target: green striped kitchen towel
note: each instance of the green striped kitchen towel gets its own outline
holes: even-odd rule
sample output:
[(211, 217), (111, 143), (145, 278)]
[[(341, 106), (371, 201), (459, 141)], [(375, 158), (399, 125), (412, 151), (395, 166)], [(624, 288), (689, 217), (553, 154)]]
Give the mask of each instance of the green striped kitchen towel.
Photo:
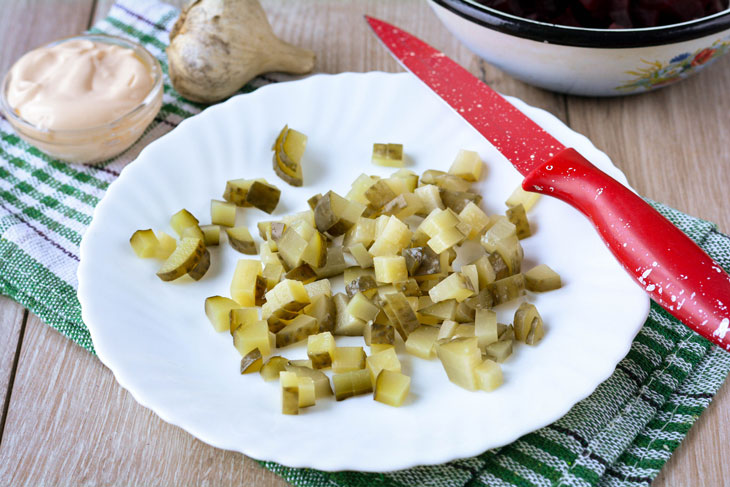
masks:
[[(354, 472), (327, 473), (308, 469), (294, 469), (268, 462), (260, 462), (296, 486), (329, 486), (452, 487), (492, 485), (545, 486), (571, 485), (592, 486), (648, 486), (718, 390), (730, 369), (730, 355), (687, 329), (654, 304), (647, 321), (613, 375), (592, 394), (554, 424), (527, 435), (512, 444), (474, 457), (437, 466), (421, 467), (391, 473), (369, 474)], [(125, 165), (134, 159), (142, 148), (177, 125), (181, 120), (198, 112), (202, 108), (181, 98), (171, 87), (166, 77), (162, 110), (140, 140), (121, 156), (92, 167), (75, 166), (56, 161), (18, 139), (6, 120), (0, 120), (0, 292), (16, 300), (67, 337), (93, 353), (93, 344), (83, 323), (76, 295), (80, 240), (90, 222), (94, 208)], [(108, 16), (92, 30), (137, 39), (160, 60), (166, 75), (165, 49), (169, 31), (179, 12), (167, 4), (144, 0), (124, 0), (114, 5)], [(730, 268), (730, 239), (719, 233), (713, 225), (658, 204), (657, 208), (703, 247), (726, 268)], [(249, 90), (276, 79), (259, 79), (247, 86)]]

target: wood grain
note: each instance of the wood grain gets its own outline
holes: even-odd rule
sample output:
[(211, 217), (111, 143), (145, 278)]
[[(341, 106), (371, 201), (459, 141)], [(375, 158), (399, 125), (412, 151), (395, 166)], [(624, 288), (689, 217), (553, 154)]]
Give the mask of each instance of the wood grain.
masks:
[[(82, 31), (86, 27), (92, 8), (92, 0), (78, 1), (71, 3), (60, 0), (47, 1), (39, 0), (33, 1), (20, 0), (9, 2), (3, 2), (0, 18), (0, 74), (4, 74), (16, 59), (29, 49), (55, 39)], [(7, 402), (8, 388), (12, 381), (12, 377), (24, 316), (23, 308), (4, 297), (0, 297), (0, 441), (2, 443), (5, 414), (9, 405)], [(49, 17), (55, 20), (48, 23)]]
[(571, 128), (585, 135), (610, 156), (616, 165), (625, 171), (631, 184), (642, 194), (688, 213), (716, 222), (724, 232), (730, 231), (730, 214), (726, 211), (729, 175), (730, 148), (726, 142), (727, 128), (730, 124), (730, 100), (720, 87), (730, 84), (730, 58), (717, 61), (716, 65), (694, 77), (665, 89), (639, 96), (604, 99), (569, 97), (568, 102)]
[[(287, 41), (313, 49), (317, 53), (316, 72), (331, 73), (346, 71), (401, 71), (362, 22), (362, 14), (374, 15), (402, 26), (448, 54), (502, 93), (513, 95), (553, 113), (609, 154), (641, 193), (688, 212), (718, 222), (725, 231), (730, 230), (723, 189), (730, 181), (726, 168), (730, 157), (724, 134), (730, 118), (730, 106), (723, 89), (730, 81), (730, 60), (724, 59), (701, 75), (669, 89), (637, 97), (605, 99), (566, 97), (528, 86), (481, 62), (449, 34), (422, 0), (402, 0), (398, 2), (321, 0), (316, 2), (262, 0), (275, 32)], [(26, 326), (0, 449), (0, 483), (12, 485), (254, 485), (264, 487), (280, 487), (288, 484), (242, 455), (212, 448), (139, 406), (98, 360), (31, 316)], [(92, 0), (5, 2), (0, 20), (0, 70), (4, 71), (19, 54), (42, 42), (83, 30), (90, 18), (100, 19), (114, 2), (98, 0), (92, 12)], [(654, 483), (655, 486), (724, 485), (730, 471), (721, 455), (730, 441), (730, 387), (726, 384)], [(0, 298), (0, 339), (18, 332), (20, 307)], [(0, 393), (7, 354), (15, 356), (12, 342), (0, 344)], [(186, 0), (173, 0), (178, 6)]]
[(24, 321), (25, 313), (23, 307), (12, 301), (8, 298), (0, 296), (0, 444), (2, 439), (6, 415), (9, 407), (8, 399), (9, 401), (8, 393), (11, 389), (11, 385), (17, 363), (17, 351)]
[(35, 47), (60, 38), (80, 33), (86, 29), (93, 9), (93, 0), (13, 0), (1, 2), (2, 13), (0, 17), (0, 73), (5, 73), (14, 61), (27, 51)]
[(280, 486), (286, 484), (273, 474), (260, 468), (240, 454), (212, 448), (180, 429), (163, 422), (154, 414), (136, 403), (133, 397), (118, 385), (110, 371), (95, 357), (86, 352), (41, 322), (34, 315), (28, 320), (3, 441), (0, 447), (0, 479), (7, 479), (7, 485), (142, 485), (147, 486), (188, 485), (243, 485)]

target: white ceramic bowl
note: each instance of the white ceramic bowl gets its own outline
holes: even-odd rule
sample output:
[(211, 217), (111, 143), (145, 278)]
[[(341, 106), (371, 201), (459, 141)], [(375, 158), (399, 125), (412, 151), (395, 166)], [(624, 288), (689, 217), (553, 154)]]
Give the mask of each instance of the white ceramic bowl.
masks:
[(540, 22), (514, 16), (482, 5), (473, 0), (430, 0), (429, 4), (446, 27), (471, 50), (491, 64), (527, 83), (551, 90), (568, 94), (594, 96), (613, 96), (642, 93), (672, 84), (696, 73), (730, 50), (730, 9), (707, 17), (679, 24), (658, 27), (630, 29), (598, 29), (571, 27)]

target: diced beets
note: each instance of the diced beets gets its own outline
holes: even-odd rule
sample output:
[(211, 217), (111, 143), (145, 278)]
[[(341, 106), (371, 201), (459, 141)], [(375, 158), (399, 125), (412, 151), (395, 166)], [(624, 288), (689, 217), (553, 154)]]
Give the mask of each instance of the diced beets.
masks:
[(478, 0), (484, 5), (521, 17), (556, 24), (597, 28), (626, 28), (651, 27), (659, 25), (669, 25), (707, 16), (727, 9), (730, 0), (545, 0), (536, 2), (532, 0)]

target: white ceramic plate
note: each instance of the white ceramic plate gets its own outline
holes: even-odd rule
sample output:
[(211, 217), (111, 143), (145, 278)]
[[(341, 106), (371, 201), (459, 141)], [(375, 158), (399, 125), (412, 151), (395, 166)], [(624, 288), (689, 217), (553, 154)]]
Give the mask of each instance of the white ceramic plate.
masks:
[[(238, 372), (240, 358), (228, 333), (216, 334), (204, 315), (203, 302), (208, 295), (226, 295), (238, 254), (226, 244), (212, 251), (212, 266), (203, 281), (163, 283), (155, 275), (158, 262), (135, 258), (127, 239), (139, 228), (168, 229), (169, 216), (184, 207), (208, 223), (210, 198), (220, 198), (226, 179), (263, 177), (283, 188), (282, 198), (274, 216), (306, 209), (309, 196), (332, 189), (345, 195), (352, 180), (362, 172), (386, 175), (392, 172), (369, 164), (373, 142), (403, 142), (412, 170), (447, 169), (459, 147), (478, 151), (487, 165), (486, 179), (480, 184), (487, 212), (503, 212), (505, 199), (522, 179), (515, 169), (472, 128), (409, 74), (376, 73), (319, 75), (300, 81), (270, 85), (203, 111), (145, 149), (112, 186), (98, 207), (80, 248), (79, 297), (98, 355), (141, 404), (211, 445), (291, 466), (335, 470), (386, 471), (468, 457), (505, 444), (558, 419), (608, 377), (629, 346), (648, 313), (648, 299), (611, 256), (585, 218), (560, 201), (542, 198), (531, 214), (535, 236), (523, 241), (526, 268), (545, 262), (561, 274), (565, 286), (556, 292), (529, 295), (546, 322), (546, 336), (538, 347), (519, 346), (504, 367), (505, 384), (494, 393), (469, 392), (449, 383), (438, 361), (425, 361), (399, 353), (405, 373), (412, 377), (411, 395), (403, 408), (391, 408), (364, 396), (341, 401), (326, 400), (296, 416), (281, 415), (278, 384), (263, 382), (258, 374), (241, 376)], [(304, 162), (305, 185), (292, 189), (272, 173), (270, 147), (279, 130), (286, 123), (310, 136)], [(510, 100), (567, 146), (573, 146), (606, 172), (625, 183), (625, 176), (586, 139), (546, 112), (514, 99)], [(239, 223), (250, 225), (271, 217), (253, 208), (239, 213)], [(304, 346), (283, 350), (289, 358), (305, 358)], [(515, 306), (499, 310), (499, 321), (509, 323)], [(338, 343), (362, 345), (362, 338), (347, 338)]]

